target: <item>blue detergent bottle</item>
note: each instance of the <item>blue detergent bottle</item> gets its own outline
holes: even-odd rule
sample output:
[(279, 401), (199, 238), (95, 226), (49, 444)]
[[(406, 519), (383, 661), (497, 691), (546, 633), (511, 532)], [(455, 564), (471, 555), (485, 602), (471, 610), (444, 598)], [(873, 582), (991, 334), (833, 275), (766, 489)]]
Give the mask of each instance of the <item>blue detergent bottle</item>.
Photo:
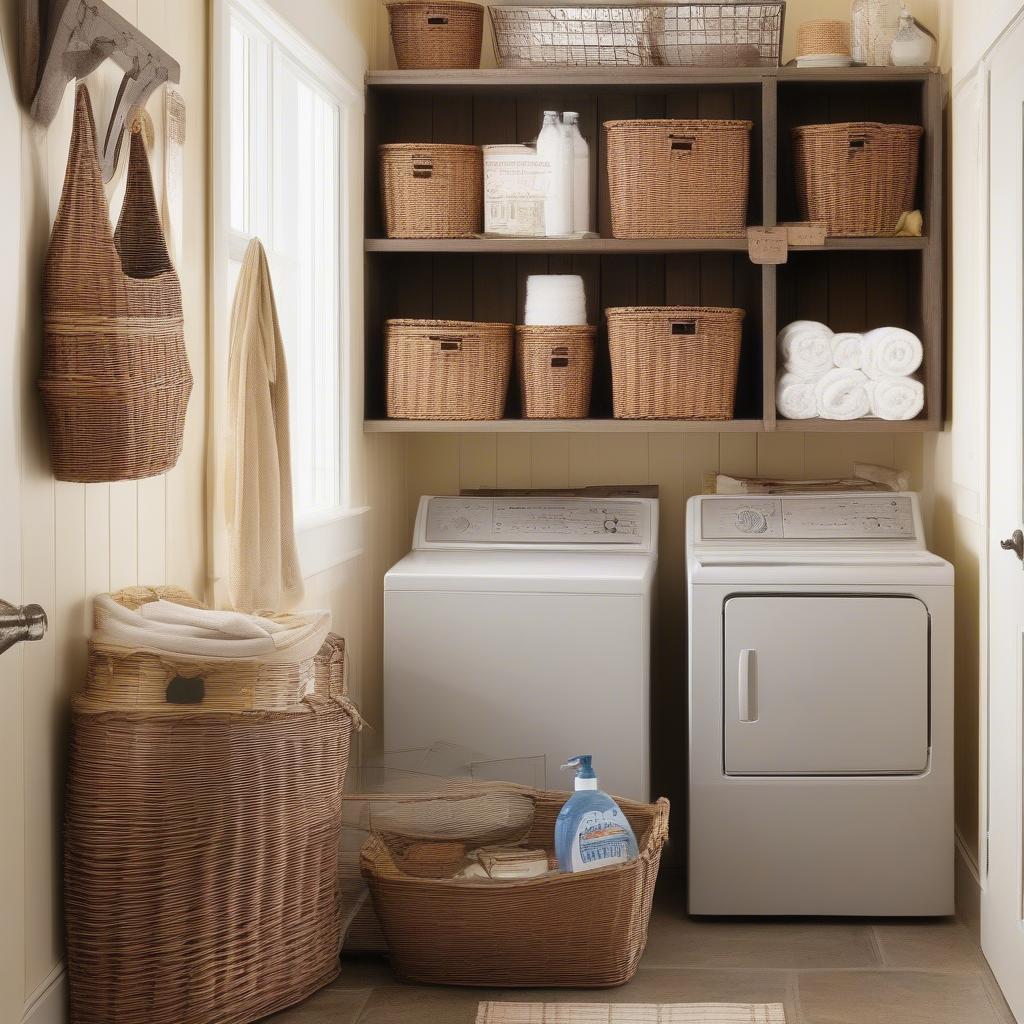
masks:
[(576, 769), (575, 792), (566, 802), (559, 813), (555, 827), (555, 850), (561, 871), (578, 872), (627, 862), (638, 857), (638, 848), (634, 833), (624, 813), (612, 798), (598, 789), (596, 776), (592, 766), (592, 755), (580, 755), (570, 759), (561, 769)]

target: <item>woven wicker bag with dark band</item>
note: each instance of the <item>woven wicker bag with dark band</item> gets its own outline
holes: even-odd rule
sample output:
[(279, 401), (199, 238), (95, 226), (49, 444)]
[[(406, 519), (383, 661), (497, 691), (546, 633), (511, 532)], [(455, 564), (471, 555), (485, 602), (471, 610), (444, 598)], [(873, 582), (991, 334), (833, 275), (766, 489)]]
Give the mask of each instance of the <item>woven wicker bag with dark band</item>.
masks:
[(140, 479), (164, 473), (175, 465), (180, 454), (186, 410), (192, 383), (184, 342), (181, 291), (161, 229), (147, 157), (140, 133), (132, 133), (124, 206), (113, 234), (96, 153), (95, 127), (88, 90), (78, 86), (70, 151), (63, 191), (44, 268), (43, 299), (45, 339), (40, 383), (49, 431), (52, 466), (56, 479), (87, 482)]

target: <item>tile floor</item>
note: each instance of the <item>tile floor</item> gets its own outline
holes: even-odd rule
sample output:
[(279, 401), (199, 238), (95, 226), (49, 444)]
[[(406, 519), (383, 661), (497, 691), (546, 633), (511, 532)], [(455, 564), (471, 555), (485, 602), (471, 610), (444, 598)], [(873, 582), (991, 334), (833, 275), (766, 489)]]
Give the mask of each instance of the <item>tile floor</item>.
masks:
[(614, 990), (491, 991), (406, 985), (396, 981), (382, 957), (344, 958), (339, 980), (307, 1001), (270, 1019), (267, 1024), (473, 1024), (480, 999), (507, 999), (516, 1001), (679, 1002), (783, 1002), (788, 1024), (1013, 1024), (1013, 1020), (970, 933), (955, 920), (762, 920), (688, 919), (679, 880), (671, 875), (662, 879), (650, 928), (647, 950), (638, 975), (630, 984)]

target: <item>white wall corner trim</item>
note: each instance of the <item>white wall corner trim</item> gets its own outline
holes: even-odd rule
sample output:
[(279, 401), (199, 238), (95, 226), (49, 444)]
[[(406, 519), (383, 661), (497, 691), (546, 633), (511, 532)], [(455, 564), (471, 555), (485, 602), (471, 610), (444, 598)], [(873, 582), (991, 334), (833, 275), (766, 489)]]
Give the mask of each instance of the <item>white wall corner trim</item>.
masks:
[(64, 963), (60, 961), (27, 1000), (21, 1019), (21, 1024), (65, 1024), (68, 1020), (68, 1008), (69, 990), (67, 970)]

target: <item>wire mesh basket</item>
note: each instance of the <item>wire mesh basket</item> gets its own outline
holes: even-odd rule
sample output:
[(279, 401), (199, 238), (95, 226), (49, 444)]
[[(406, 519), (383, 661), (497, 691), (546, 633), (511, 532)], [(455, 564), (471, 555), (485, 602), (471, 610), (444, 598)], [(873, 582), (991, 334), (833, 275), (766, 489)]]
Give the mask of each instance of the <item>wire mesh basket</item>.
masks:
[(650, 66), (661, 65), (740, 66), (778, 66), (781, 60), (785, 0), (767, 0), (759, 3), (733, 3), (711, 2), (689, 4), (661, 3), (626, 5), (561, 4), (557, 5), (499, 4), (489, 8), (495, 51), (501, 67), (554, 66)]

